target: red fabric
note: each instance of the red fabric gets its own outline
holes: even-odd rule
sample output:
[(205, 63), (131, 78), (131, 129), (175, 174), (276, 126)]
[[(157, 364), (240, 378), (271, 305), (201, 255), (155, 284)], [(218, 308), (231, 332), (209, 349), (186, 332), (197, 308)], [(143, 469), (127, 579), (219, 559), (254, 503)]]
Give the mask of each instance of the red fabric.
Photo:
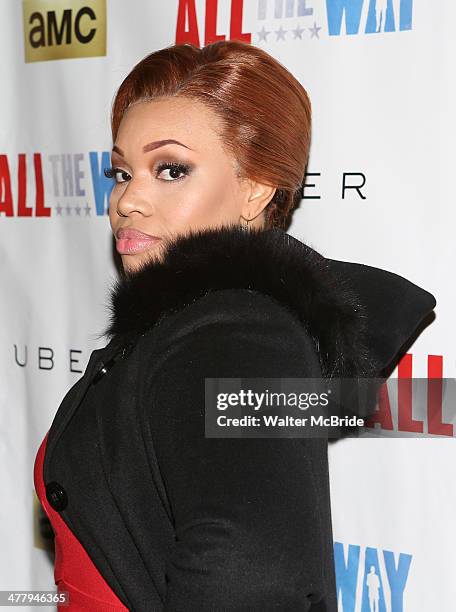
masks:
[(90, 610), (98, 612), (117, 612), (121, 610), (128, 610), (117, 597), (100, 573), (88, 555), (86, 551), (63, 520), (59, 513), (52, 508), (47, 501), (43, 476), (43, 464), (48, 432), (43, 440), (36, 456), (34, 468), (34, 484), (37, 495), (51, 523), (55, 536), (55, 555), (54, 578), (58, 592), (69, 591), (69, 606), (58, 606), (58, 610), (68, 610), (72, 612), (81, 612)]

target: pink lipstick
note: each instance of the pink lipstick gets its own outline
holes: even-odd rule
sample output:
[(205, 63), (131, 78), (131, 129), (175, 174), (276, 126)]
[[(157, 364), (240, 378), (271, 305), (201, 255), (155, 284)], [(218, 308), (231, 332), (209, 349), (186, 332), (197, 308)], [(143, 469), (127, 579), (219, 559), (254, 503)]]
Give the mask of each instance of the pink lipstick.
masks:
[(161, 238), (147, 234), (132, 228), (121, 228), (116, 235), (116, 248), (119, 254), (134, 254), (150, 248), (159, 242), (160, 242)]

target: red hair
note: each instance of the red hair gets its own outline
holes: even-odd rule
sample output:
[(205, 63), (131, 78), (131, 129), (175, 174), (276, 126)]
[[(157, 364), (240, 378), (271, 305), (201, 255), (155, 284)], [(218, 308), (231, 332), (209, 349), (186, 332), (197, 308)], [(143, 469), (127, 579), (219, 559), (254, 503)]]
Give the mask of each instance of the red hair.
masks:
[(136, 64), (117, 90), (111, 112), (112, 139), (115, 143), (120, 122), (127, 108), (133, 103), (151, 100), (160, 96), (193, 98), (215, 111), (222, 121), (223, 132), (220, 136), (224, 146), (237, 162), (240, 175), (277, 187), (273, 198), (266, 208), (266, 227), (285, 227), (302, 196), (302, 186), (308, 159), (311, 135), (311, 104), (304, 87), (283, 65), (265, 51), (246, 42), (233, 40), (214, 42), (202, 48), (187, 43), (164, 48), (148, 55)]

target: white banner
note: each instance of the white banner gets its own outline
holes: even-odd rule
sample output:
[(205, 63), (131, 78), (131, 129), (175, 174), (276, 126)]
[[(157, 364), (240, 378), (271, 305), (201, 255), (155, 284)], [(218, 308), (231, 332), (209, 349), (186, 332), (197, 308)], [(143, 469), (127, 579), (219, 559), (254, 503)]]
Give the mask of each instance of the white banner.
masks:
[[(115, 91), (134, 64), (152, 51), (175, 43), (190, 42), (202, 46), (218, 39), (242, 39), (262, 48), (281, 61), (304, 84), (313, 105), (313, 134), (304, 198), (288, 231), (328, 257), (374, 265), (400, 274), (433, 293), (437, 300), (436, 319), (419, 337), (401, 363), (415, 377), (456, 376), (454, 316), (456, 291), (453, 279), (455, 260), (454, 145), (456, 141), (455, 2), (415, 0), (283, 0), (155, 1), (4, 0), (0, 11), (0, 67), (2, 76), (0, 152), (1, 347), (0, 426), (1, 529), (0, 590), (54, 590), (52, 557), (38, 531), (38, 506), (33, 485), (33, 468), (36, 452), (65, 393), (81, 376), (92, 350), (105, 345), (95, 337), (105, 325), (107, 288), (115, 273), (107, 208), (110, 184), (103, 174), (112, 147), (109, 115)], [(335, 556), (340, 612), (449, 612), (455, 608), (456, 537), (452, 517), (456, 502), (456, 483), (452, 473), (455, 457), (454, 439), (446, 436), (432, 439), (346, 439), (330, 446), (330, 460)]]

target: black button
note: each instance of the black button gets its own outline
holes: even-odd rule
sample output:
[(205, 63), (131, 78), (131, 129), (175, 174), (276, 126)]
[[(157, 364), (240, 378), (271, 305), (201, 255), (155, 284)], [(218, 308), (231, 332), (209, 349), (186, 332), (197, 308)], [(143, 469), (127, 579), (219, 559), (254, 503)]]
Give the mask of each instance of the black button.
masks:
[(94, 385), (106, 374), (109, 369), (113, 367), (115, 361), (114, 357), (107, 362), (108, 363), (102, 364), (102, 366), (97, 372), (91, 382), (92, 385)]
[(68, 503), (68, 499), (67, 494), (64, 488), (57, 482), (53, 481), (46, 485), (46, 496), (49, 503), (54, 510), (60, 511), (66, 508)]

